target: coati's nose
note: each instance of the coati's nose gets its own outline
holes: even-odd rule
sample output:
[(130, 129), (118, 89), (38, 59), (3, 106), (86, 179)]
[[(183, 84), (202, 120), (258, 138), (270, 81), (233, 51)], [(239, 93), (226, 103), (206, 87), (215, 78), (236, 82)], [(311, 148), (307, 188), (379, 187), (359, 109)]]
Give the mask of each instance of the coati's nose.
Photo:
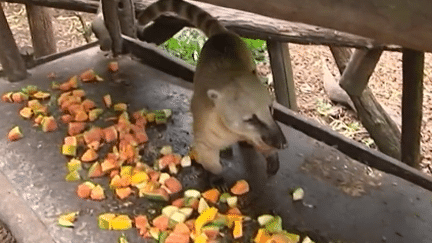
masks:
[(283, 133), (279, 126), (276, 123), (275, 126), (271, 129), (269, 129), (266, 133), (261, 136), (263, 141), (268, 145), (278, 149), (284, 149), (288, 147), (288, 144), (286, 138)]

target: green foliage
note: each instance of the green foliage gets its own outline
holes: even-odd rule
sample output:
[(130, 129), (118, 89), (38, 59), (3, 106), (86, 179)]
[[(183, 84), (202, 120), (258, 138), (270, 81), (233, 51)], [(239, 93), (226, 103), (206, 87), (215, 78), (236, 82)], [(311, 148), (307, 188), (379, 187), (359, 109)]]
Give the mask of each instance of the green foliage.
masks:
[[(185, 61), (190, 64), (195, 65), (197, 64), (198, 58), (202, 48), (205, 42), (208, 38), (200, 31), (196, 29), (192, 28), (184, 28), (170, 39), (163, 43), (161, 47), (173, 56), (177, 57)], [(267, 57), (266, 52), (267, 48), (265, 40), (241, 38), (246, 42), (248, 47), (251, 51), (256, 62), (260, 62), (267, 61)]]
[(173, 56), (177, 57), (185, 61), (190, 64), (195, 65), (197, 64), (197, 61), (202, 48), (207, 38), (201, 31), (195, 29), (189, 28), (185, 28), (179, 32), (170, 39), (169, 39), (160, 46)]

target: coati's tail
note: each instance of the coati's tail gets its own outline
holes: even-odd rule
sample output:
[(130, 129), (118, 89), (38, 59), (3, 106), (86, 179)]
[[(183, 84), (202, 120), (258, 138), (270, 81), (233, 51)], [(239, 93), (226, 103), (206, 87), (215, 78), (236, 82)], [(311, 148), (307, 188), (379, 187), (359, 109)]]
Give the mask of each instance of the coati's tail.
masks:
[(218, 20), (213, 17), (208, 13), (202, 9), (194, 5), (189, 3), (182, 0), (160, 0), (152, 4), (142, 11), (137, 14), (138, 23), (141, 25), (145, 25), (159, 17), (161, 15), (167, 12), (171, 12), (175, 13), (180, 17), (187, 20), (196, 27), (200, 29), (209, 37), (213, 36), (215, 34), (228, 31), (227, 29), (218, 22)]

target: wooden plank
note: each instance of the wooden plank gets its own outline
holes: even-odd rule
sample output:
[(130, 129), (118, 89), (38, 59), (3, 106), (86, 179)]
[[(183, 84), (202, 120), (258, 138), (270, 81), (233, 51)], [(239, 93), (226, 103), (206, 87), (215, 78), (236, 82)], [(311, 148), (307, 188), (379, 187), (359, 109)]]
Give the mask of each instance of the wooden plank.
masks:
[(277, 120), (300, 131), (309, 136), (330, 146), (336, 147), (339, 151), (356, 160), (367, 165), (382, 171), (399, 177), (411, 182), (428, 190), (432, 191), (432, 177), (424, 173), (378, 151), (372, 150), (368, 148), (364, 145), (347, 138), (340, 134), (323, 125), (299, 115), (295, 112), (279, 104), (275, 104), (275, 111), (274, 115)]
[(267, 46), (269, 53), (271, 67), (272, 71), (274, 86), (276, 97), (277, 102), (295, 111), (298, 111), (298, 109), (296, 101), (295, 88), (289, 50), (288, 43), (283, 43), (276, 41), (267, 41)]
[[(370, 39), (350, 34), (310, 25), (285, 21), (236, 10), (224, 8), (195, 1), (192, 3), (206, 10), (230, 29), (245, 37), (259, 39), (269, 39), (277, 41), (304, 44), (334, 45), (359, 48), (364, 47), (374, 47), (381, 46), (386, 50), (400, 50), (400, 47), (393, 45), (388, 45), (382, 46), (382, 44)], [(94, 0), (6, 0), (9, 2), (26, 3), (71, 10), (96, 13), (98, 6), (98, 2)], [(137, 0), (135, 4), (137, 10), (143, 10), (155, 0)]]
[(421, 159), (420, 153), (421, 127), (422, 118), (423, 84), (424, 53), (407, 49), (404, 49), (402, 58), (403, 78), (402, 112), (402, 140), (401, 144), (402, 150), (402, 161), (407, 164), (414, 167), (419, 168)]
[(428, 0), (400, 0), (396, 1), (380, 0), (346, 0), (342, 1), (336, 0), (310, 0), (306, 2), (301, 0), (200, 0), (199, 1), (230, 8), (242, 10), (282, 20), (293, 21), (319, 26), (370, 38), (382, 43), (394, 44), (418, 50), (432, 51), (432, 14), (432, 1)]
[(7, 22), (2, 6), (0, 4), (0, 62), (5, 73), (7, 77), (10, 81), (18, 81), (26, 78), (28, 74), (26, 68), (25, 64), (21, 56), (17, 47), (11, 31)]

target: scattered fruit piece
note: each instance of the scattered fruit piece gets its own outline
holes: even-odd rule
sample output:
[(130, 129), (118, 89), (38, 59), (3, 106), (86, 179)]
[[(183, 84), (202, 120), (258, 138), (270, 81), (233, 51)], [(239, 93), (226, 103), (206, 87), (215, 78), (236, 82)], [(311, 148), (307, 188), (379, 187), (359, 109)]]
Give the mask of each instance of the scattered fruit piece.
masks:
[(16, 126), (10, 130), (8, 134), (8, 139), (11, 141), (15, 141), (20, 139), (23, 138), (23, 135), (20, 130), (19, 126)]
[(95, 161), (98, 157), (98, 155), (96, 151), (92, 149), (87, 149), (87, 151), (82, 155), (81, 160), (83, 162), (90, 162)]
[(108, 94), (104, 96), (103, 99), (104, 103), (107, 108), (109, 108), (113, 105), (112, 104), (111, 96)]
[(128, 197), (129, 197), (132, 192), (132, 189), (129, 187), (125, 187), (123, 188), (118, 188), (115, 190), (116, 194), (120, 199), (124, 199)]
[(80, 74), (80, 78), (82, 82), (88, 82), (95, 81), (96, 79), (96, 74), (93, 69), (89, 69)]
[(112, 72), (117, 72), (119, 68), (118, 63), (117, 61), (112, 61), (110, 62), (109, 62), (108, 66), (108, 70)]
[(54, 131), (58, 128), (57, 123), (54, 117), (53, 116), (49, 116), (44, 118), (41, 123), (42, 127), (42, 130), (45, 132), (50, 132)]
[(67, 167), (69, 172), (76, 171), (78, 171), (82, 169), (81, 161), (77, 159), (74, 158), (72, 159), (67, 163)]
[(58, 219), (58, 225), (62, 226), (63, 227), (73, 227), (74, 225), (74, 221), (75, 221), (77, 216), (79, 212), (70, 212), (72, 213), (68, 213), (60, 215)]
[(115, 111), (124, 112), (127, 110), (127, 104), (123, 103), (118, 103), (113, 105), (115, 106), (113, 107)]
[(24, 108), (20, 110), (20, 114), (23, 118), (28, 119), (30, 119), (32, 117), (33, 113), (32, 109), (29, 107), (24, 107)]
[(182, 190), (182, 186), (179, 180), (174, 177), (171, 177), (166, 180), (165, 181), (164, 183), (167, 188), (168, 189), (170, 194), (174, 194), (180, 192)]
[(85, 199), (90, 198), (92, 189), (96, 186), (93, 183), (89, 182), (85, 182), (79, 185), (78, 184), (77, 190), (77, 194), (79, 198)]
[(99, 185), (97, 185), (92, 189), (91, 194), (91, 199), (96, 200), (101, 200), (105, 199), (105, 196), (103, 188)]
[(102, 170), (101, 164), (99, 162), (96, 162), (89, 168), (88, 173), (88, 177), (91, 178), (100, 177), (104, 175), (104, 174)]
[(68, 125), (68, 134), (72, 136), (79, 134), (83, 131), (84, 131), (85, 127), (86, 124), (83, 122), (70, 122)]
[(117, 243), (129, 243), (129, 242), (126, 237), (127, 236), (123, 234), (121, 235), (120, 236), (117, 241)]
[(304, 195), (304, 190), (301, 188), (299, 187), (297, 188), (293, 191), (292, 196), (294, 201), (301, 200), (303, 199)]
[(112, 229), (112, 226), (111, 221), (116, 217), (115, 214), (111, 213), (103, 213), (105, 214), (100, 214), (98, 217), (98, 225), (100, 229), (103, 229), (108, 230)]
[(41, 91), (37, 91), (36, 93), (32, 94), (33, 97), (37, 99), (43, 100), (48, 98), (50, 97), (50, 93)]
[(65, 180), (70, 182), (71, 181), (77, 181), (81, 179), (80, 175), (79, 175), (78, 171), (73, 171), (69, 173), (68, 173), (65, 178)]
[(246, 180), (238, 180), (231, 189), (231, 192), (235, 195), (242, 195), (247, 193), (248, 191), (249, 193), (249, 185)]
[(218, 189), (214, 188), (208, 190), (201, 194), (203, 195), (200, 195), (208, 201), (212, 203), (216, 203), (218, 201), (220, 193)]

